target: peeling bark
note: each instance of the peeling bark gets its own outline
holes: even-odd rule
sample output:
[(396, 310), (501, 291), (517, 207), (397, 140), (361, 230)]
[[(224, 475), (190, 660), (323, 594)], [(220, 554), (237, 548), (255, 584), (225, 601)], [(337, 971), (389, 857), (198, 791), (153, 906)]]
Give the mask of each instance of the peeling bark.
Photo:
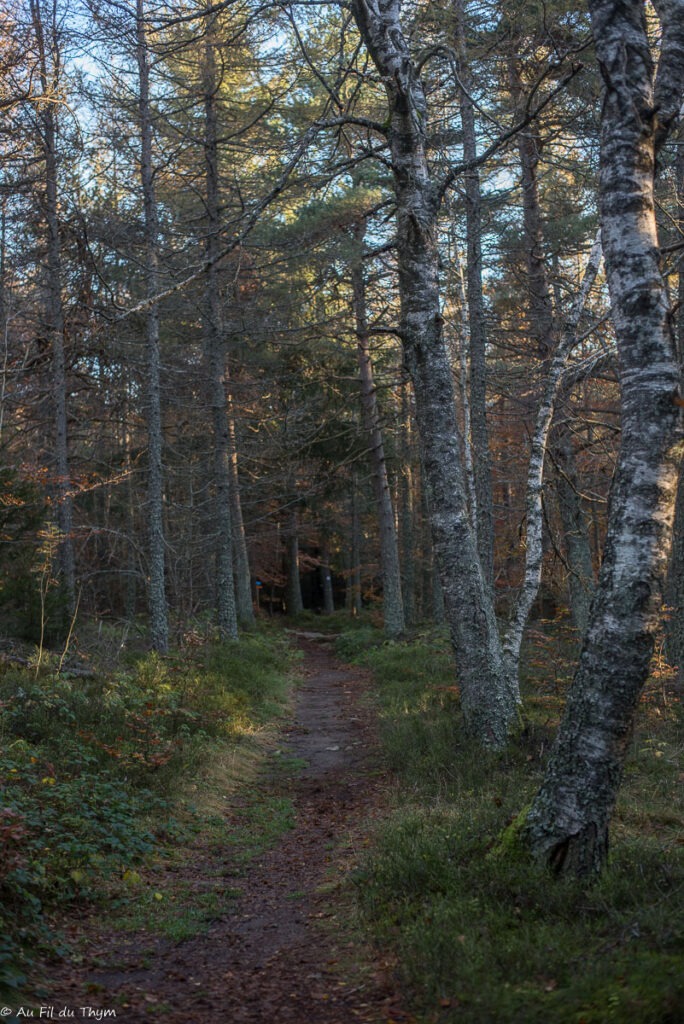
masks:
[[(76, 606), (76, 583), (73, 538), (73, 503), (69, 454), (67, 403), (67, 379), (64, 311), (62, 301), (62, 258), (60, 236), (58, 173), (58, 132), (56, 100), (60, 77), (59, 50), (56, 25), (46, 26), (39, 0), (31, 0), (31, 15), (38, 53), (40, 93), (45, 102), (37, 107), (41, 130), (40, 134), (45, 178), (45, 218), (47, 230), (46, 287), (46, 325), (52, 357), (52, 391), (57, 519), (60, 536), (58, 557), (60, 574), (63, 581), (68, 613), (73, 616)], [(52, 34), (52, 39), (46, 39), (46, 29)]]
[(650, 49), (643, 0), (589, 0), (594, 40), (605, 87), (602, 119), (599, 197), (603, 247), (618, 344), (622, 423), (621, 447), (610, 499), (608, 529), (602, 565), (590, 621), (567, 705), (541, 788), (526, 819), (522, 837), (534, 856), (557, 871), (582, 875), (599, 872), (607, 857), (609, 829), (637, 704), (651, 661), (672, 531), (675, 492), (683, 445), (680, 409), (677, 404), (679, 374), (666, 283), (660, 270), (654, 196), (655, 161), (666, 123), (658, 115), (658, 94), (681, 101), (684, 88), (684, 0), (667, 3), (657, 79)]

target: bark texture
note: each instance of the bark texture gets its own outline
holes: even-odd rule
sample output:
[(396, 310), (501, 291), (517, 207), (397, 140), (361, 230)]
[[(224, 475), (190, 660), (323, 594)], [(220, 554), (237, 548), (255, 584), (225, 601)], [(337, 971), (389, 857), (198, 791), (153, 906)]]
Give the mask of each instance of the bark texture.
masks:
[(361, 223), (355, 231), (356, 251), (352, 266), (352, 287), (356, 327), (357, 353), (364, 424), (368, 436), (380, 538), (380, 562), (383, 590), (384, 629), (389, 637), (398, 637), (404, 632), (405, 626), (398, 541), (392, 497), (388, 478), (382, 432), (370, 353), (363, 272), (362, 251), (365, 224)]
[(45, 292), (45, 318), (52, 359), (52, 386), (57, 524), (60, 532), (59, 569), (64, 586), (69, 614), (73, 616), (76, 606), (76, 585), (73, 537), (73, 504), (69, 458), (67, 399), (67, 376), (64, 314), (62, 300), (62, 259), (60, 233), (58, 170), (58, 140), (57, 103), (60, 73), (60, 58), (54, 9), (52, 25), (47, 22), (38, 0), (31, 0), (31, 15), (38, 53), (40, 94), (44, 102), (37, 107), (38, 111), (45, 180), (44, 211), (47, 232)]
[(203, 314), (205, 350), (213, 434), (215, 551), (216, 573), (215, 581), (217, 625), (221, 639), (236, 639), (238, 635), (237, 613), (233, 569), (233, 536), (231, 482), (231, 450), (226, 385), (226, 357), (223, 333), (218, 261), (220, 223), (216, 94), (218, 87), (215, 62), (215, 14), (209, 12), (206, 19), (203, 75), (204, 97), (204, 142), (207, 276), (206, 276)]
[(608, 852), (608, 832), (638, 699), (649, 669), (672, 530), (675, 491), (682, 448), (680, 413), (677, 401), (679, 377), (666, 284), (660, 271), (654, 200), (656, 147), (665, 139), (675, 94), (680, 105), (684, 82), (684, 0), (667, 4), (663, 19), (663, 39), (657, 78), (648, 38), (644, 5), (640, 0), (591, 0), (590, 8), (597, 55), (605, 85), (601, 140), (600, 205), (603, 247), (618, 342), (622, 417), (622, 442), (610, 501), (609, 522), (603, 562), (589, 625), (566, 709), (543, 782), (525, 822), (522, 835), (534, 855), (557, 870), (583, 875), (600, 871)]
[(233, 561), (236, 605), (238, 622), (245, 626), (253, 624), (255, 618), (252, 594), (249, 558), (240, 491), (240, 486), (236, 428), (230, 396), (228, 393), (228, 424), (230, 451), (229, 469), (230, 473), (230, 494), (232, 521)]
[[(678, 666), (680, 687), (684, 685), (684, 469), (681, 468), (677, 493), (672, 554), (669, 570), (666, 597), (669, 613), (666, 629), (667, 645), (667, 657), (671, 664)], [(676, 332), (678, 361), (682, 375), (680, 383), (680, 394), (684, 380), (684, 255), (679, 256), (678, 306)], [(684, 127), (680, 126), (678, 137), (679, 144), (677, 161), (678, 241), (684, 241)]]
[(504, 671), (491, 589), (486, 586), (469, 517), (467, 485), (461, 461), (462, 444), (457, 423), (451, 366), (442, 330), (436, 236), (439, 192), (431, 178), (426, 151), (427, 104), (418, 69), (413, 63), (400, 20), (400, 0), (352, 0), (352, 12), (385, 87), (389, 110), (388, 133), (397, 206), (397, 246), (401, 308), (400, 328), (406, 365), (412, 381), (433, 541), (444, 592), (446, 610), (459, 676), (463, 710), (468, 729), (484, 743), (499, 746), (505, 743), (510, 724), (516, 713), (517, 693)]
[(570, 425), (566, 416), (556, 417), (550, 445), (555, 469), (555, 487), (563, 531), (566, 561), (569, 572), (568, 586), (570, 601), (570, 610), (574, 626), (582, 635), (586, 629), (594, 588), (593, 562), (585, 512), (582, 504)]
[[(168, 651), (168, 614), (165, 587), (165, 544), (163, 514), (163, 435), (161, 409), (161, 362), (159, 338), (159, 314), (157, 302), (153, 302), (146, 310), (146, 408), (148, 443), (148, 505), (147, 509), (149, 544), (149, 599), (151, 640), (153, 648), (162, 653)], [(143, 199), (145, 252), (145, 282), (147, 298), (151, 299), (159, 293), (159, 228), (152, 155), (153, 123), (150, 93), (150, 66), (147, 23), (143, 0), (136, 0), (136, 51), (139, 85), (138, 107), (141, 145), (140, 174)]]
[[(482, 279), (482, 208), (479, 172), (476, 166), (464, 172), (467, 248), (466, 281), (468, 317), (471, 448), (472, 452), (478, 549), (485, 582), (493, 586), (494, 572), (494, 527), (491, 470), (491, 458), (486, 408), (486, 390), (487, 382), (486, 351), (487, 341)], [(458, 68), (459, 72), (461, 121), (463, 134), (463, 159), (466, 164), (474, 162), (477, 156), (475, 112), (472, 96), (474, 84), (469, 71), (465, 38), (463, 0), (459, 0), (456, 11)]]
[(297, 514), (295, 506), (290, 510), (286, 532), (286, 589), (285, 598), (287, 615), (296, 616), (304, 610), (299, 569), (299, 548)]
[(591, 251), (577, 296), (564, 326), (564, 330), (548, 369), (543, 392), (539, 404), (531, 446), (526, 493), (525, 564), (523, 582), (515, 604), (513, 614), (505, 632), (503, 646), (507, 669), (512, 677), (518, 678), (520, 653), (525, 626), (541, 582), (543, 552), (543, 509), (542, 502), (545, 454), (557, 395), (569, 355), (576, 343), (578, 326), (587, 297), (597, 275), (601, 259), (601, 245), (597, 239)]

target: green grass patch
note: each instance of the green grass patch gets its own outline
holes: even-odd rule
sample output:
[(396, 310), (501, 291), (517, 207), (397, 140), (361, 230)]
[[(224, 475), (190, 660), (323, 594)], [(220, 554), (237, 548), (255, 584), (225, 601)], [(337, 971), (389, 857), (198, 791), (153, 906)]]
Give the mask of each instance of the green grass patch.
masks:
[[(266, 724), (282, 713), (289, 690), (290, 650), (283, 638), (251, 636), (230, 644), (201, 643), (164, 657), (152, 654), (138, 660), (127, 673), (83, 679), (57, 674), (48, 663), (38, 671), (4, 666), (0, 679), (0, 918), (0, 990), (12, 991), (24, 986), (31, 955), (56, 943), (50, 923), (66, 905), (103, 898), (151, 904), (159, 921), (164, 917), (166, 894), (130, 883), (156, 852), (189, 840), (196, 831), (224, 833), (225, 792), (239, 785), (242, 772), (263, 756), (257, 741)], [(186, 910), (188, 918), (206, 918), (205, 895)], [(177, 917), (184, 893), (175, 892)]]
[(533, 681), (528, 725), (518, 743), (500, 755), (475, 749), (462, 733), (448, 645), (443, 633), (406, 643), (373, 645), (360, 659), (374, 670), (384, 747), (397, 781), (396, 808), (374, 834), (370, 853), (355, 875), (362, 917), (381, 947), (395, 953), (406, 990), (421, 1021), (524, 1024), (676, 1024), (684, 1004), (684, 920), (677, 910), (684, 887), (684, 850), (681, 843), (684, 807), (681, 796), (681, 740), (677, 740), (672, 704), (654, 708), (646, 701), (632, 749), (612, 831), (612, 857), (603, 877), (590, 887), (551, 877), (521, 858), (492, 855), (499, 836), (535, 793), (558, 712), (559, 676)]

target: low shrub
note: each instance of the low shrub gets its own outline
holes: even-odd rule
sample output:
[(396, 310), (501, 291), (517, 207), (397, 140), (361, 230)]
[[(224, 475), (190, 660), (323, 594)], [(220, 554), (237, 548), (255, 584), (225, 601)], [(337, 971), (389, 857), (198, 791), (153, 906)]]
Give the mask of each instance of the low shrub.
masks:
[(422, 1021), (524, 1024), (676, 1024), (684, 998), (684, 920), (673, 910), (684, 883), (684, 854), (680, 841), (684, 809), (679, 785), (681, 743), (677, 744), (672, 704), (653, 715), (647, 703), (633, 745), (613, 827), (613, 852), (604, 876), (591, 887), (552, 877), (515, 853), (502, 852), (498, 841), (506, 827), (531, 798), (540, 782), (542, 762), (559, 709), (554, 686), (548, 703), (548, 680), (531, 692), (531, 720), (524, 734), (504, 754), (482, 753), (462, 734), (453, 671), (444, 637), (436, 636), (412, 644), (382, 645), (367, 652), (362, 660), (373, 668), (386, 757), (396, 777), (396, 808), (375, 833), (370, 853), (355, 876), (362, 917), (381, 946), (393, 949), (408, 996)]
[(4, 794), (0, 811), (0, 902), (3, 916), (0, 949), (0, 989), (23, 985), (28, 947), (37, 948), (54, 941), (46, 924), (46, 914), (69, 902), (98, 898), (151, 852), (160, 839), (177, 838), (182, 829), (173, 808), (187, 778), (194, 777), (219, 744), (233, 744), (281, 710), (287, 691), (288, 650), (283, 641), (252, 636), (231, 644), (203, 644), (162, 657), (152, 653), (139, 660), (129, 672), (110, 677), (72, 678), (56, 673), (49, 662), (40, 671), (7, 667), (0, 677), (0, 785)]

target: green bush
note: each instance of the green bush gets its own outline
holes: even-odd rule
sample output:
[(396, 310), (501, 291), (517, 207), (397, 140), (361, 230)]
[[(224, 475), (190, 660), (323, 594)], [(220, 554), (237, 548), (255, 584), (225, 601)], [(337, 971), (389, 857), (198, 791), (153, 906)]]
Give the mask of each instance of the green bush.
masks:
[(633, 1024), (675, 1024), (684, 1001), (684, 920), (673, 910), (684, 883), (684, 857), (679, 839), (684, 814), (678, 778), (680, 748), (665, 721), (645, 719), (636, 737), (614, 823), (612, 860), (602, 879), (589, 888), (548, 875), (522, 857), (501, 852), (499, 837), (540, 785), (542, 749), (548, 749), (550, 727), (534, 724), (504, 754), (483, 753), (463, 735), (450, 658), (442, 636), (407, 644), (382, 645), (367, 652), (362, 661), (374, 669), (385, 753), (397, 779), (396, 809), (376, 833), (369, 855), (356, 874), (360, 909), (380, 945), (394, 950), (408, 995), (423, 1020), (463, 1024), (495, 1021), (499, 1024)]
[(130, 672), (111, 677), (73, 678), (53, 672), (49, 656), (40, 671), (6, 667), (0, 677), (0, 786), (4, 795), (0, 815), (0, 903), (4, 907), (3, 936), (0, 946), (0, 989), (24, 984), (26, 949), (54, 941), (45, 925), (46, 913), (70, 901), (96, 898), (151, 852), (160, 838), (178, 837), (180, 827), (173, 814), (174, 801), (187, 778), (195, 774), (220, 743), (232, 743), (279, 711), (287, 692), (288, 648), (280, 641), (252, 636), (234, 644), (206, 644), (162, 657), (151, 653), (134, 664)]

